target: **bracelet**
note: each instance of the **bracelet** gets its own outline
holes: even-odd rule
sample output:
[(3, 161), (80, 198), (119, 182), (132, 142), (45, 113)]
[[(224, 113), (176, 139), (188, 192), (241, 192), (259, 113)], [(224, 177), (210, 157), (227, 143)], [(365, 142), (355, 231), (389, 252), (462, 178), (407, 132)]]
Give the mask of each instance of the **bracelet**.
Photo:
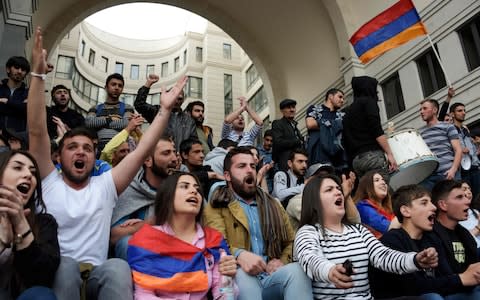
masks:
[(47, 74), (40, 74), (33, 72), (29, 73), (32, 75), (30, 76), (41, 78), (44, 82), (47, 76)]

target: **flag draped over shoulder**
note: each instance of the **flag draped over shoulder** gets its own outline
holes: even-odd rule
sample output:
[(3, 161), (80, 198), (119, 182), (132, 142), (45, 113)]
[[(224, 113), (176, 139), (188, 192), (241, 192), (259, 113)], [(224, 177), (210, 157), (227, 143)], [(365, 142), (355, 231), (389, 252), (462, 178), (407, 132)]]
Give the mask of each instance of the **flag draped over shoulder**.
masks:
[(352, 35), (350, 42), (353, 46), (356, 53), (360, 60), (365, 63), (389, 50), (401, 45), (418, 36), (427, 34), (426, 29), (419, 16), (411, 0), (401, 0), (381, 13), (365, 24)]
[(224, 249), (228, 254), (228, 246), (220, 232), (207, 227), (203, 228), (205, 236), (205, 248), (201, 249), (168, 234), (156, 229), (149, 225), (145, 224), (129, 241), (128, 254), (128, 262), (131, 266), (134, 283), (145, 289), (176, 293), (189, 292), (200, 292), (208, 290), (208, 278), (207, 269), (205, 263), (205, 257), (213, 256), (216, 263), (220, 260), (220, 249)]

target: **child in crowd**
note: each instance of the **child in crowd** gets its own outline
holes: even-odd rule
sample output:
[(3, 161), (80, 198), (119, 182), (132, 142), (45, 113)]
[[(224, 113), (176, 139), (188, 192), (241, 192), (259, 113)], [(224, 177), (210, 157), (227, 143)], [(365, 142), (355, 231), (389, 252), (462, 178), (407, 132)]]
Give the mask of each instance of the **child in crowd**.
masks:
[(437, 253), (433, 247), (417, 252), (402, 253), (383, 246), (362, 224), (348, 224), (345, 215), (345, 201), (339, 180), (336, 176), (328, 175), (323, 177), (313, 177), (305, 187), (303, 194), (301, 225), (294, 242), (294, 258), (298, 261), (312, 281), (314, 299), (372, 299), (369, 286), (368, 269), (369, 264), (388, 272), (403, 274), (417, 271), (423, 268), (437, 267)]
[(474, 276), (473, 268), (461, 274), (455, 274), (449, 265), (445, 253), (437, 236), (432, 232), (437, 208), (432, 204), (430, 193), (420, 185), (408, 185), (399, 188), (393, 195), (394, 210), (395, 214), (403, 226), (399, 229), (393, 229), (382, 236), (381, 241), (386, 246), (403, 252), (418, 251), (430, 247), (437, 248), (439, 263), (436, 268), (421, 270), (411, 274), (397, 275), (386, 273), (377, 269), (372, 270), (372, 292), (376, 298), (387, 298), (403, 296), (422, 296), (422, 299), (475, 299), (472, 294), (467, 292)]

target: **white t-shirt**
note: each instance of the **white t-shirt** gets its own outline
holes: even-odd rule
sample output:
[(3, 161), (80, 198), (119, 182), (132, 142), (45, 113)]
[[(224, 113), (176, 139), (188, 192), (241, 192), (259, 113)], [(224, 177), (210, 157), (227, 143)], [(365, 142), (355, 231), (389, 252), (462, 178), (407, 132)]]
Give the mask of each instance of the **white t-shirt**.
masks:
[(80, 190), (71, 189), (64, 181), (62, 175), (57, 172), (57, 170), (53, 170), (49, 175), (42, 180), (42, 184), (43, 198), (47, 208), (47, 211), (55, 217), (58, 224), (58, 237), (61, 251), (61, 255), (73, 258), (79, 262), (85, 262), (90, 263), (96, 266), (100, 265), (107, 260), (110, 230), (110, 225), (113, 209), (118, 198), (111, 171), (106, 172), (98, 176), (92, 176), (87, 186)]

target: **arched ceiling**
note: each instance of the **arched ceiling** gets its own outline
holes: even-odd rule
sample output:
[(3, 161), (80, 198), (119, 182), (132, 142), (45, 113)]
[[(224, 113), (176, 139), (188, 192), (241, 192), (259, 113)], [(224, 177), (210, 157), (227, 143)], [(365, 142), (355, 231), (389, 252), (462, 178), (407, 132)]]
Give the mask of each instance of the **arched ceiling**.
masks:
[[(193, 12), (213, 22), (233, 38), (245, 50), (256, 66), (266, 87), (268, 98), (277, 103), (286, 97), (297, 99), (300, 105), (309, 102), (342, 77), (340, 67), (346, 58), (352, 57), (352, 50), (348, 43), (348, 36), (353, 32), (358, 20), (364, 21), (372, 16), (370, 10), (383, 10), (386, 5), (375, 0), (358, 1), (354, 0), (281, 0), (250, 0), (236, 1), (214, 0), (207, 1), (195, 0), (158, 0), (149, 2), (173, 5)], [(52, 49), (71, 28), (93, 13), (108, 7), (131, 2), (123, 0), (42, 0), (33, 17), (34, 24), (42, 26), (45, 34), (45, 48)]]

